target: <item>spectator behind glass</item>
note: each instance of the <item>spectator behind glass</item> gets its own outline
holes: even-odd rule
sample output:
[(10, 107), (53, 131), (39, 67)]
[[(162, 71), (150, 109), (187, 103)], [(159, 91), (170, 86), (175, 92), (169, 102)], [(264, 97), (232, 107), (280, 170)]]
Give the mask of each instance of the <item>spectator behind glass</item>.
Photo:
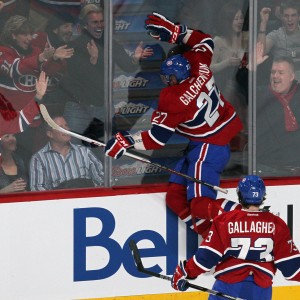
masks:
[(0, 57), (0, 84), (0, 91), (11, 103), (16, 110), (20, 110), (34, 97), (36, 90), (35, 82), (41, 71), (45, 71), (48, 76), (52, 76), (58, 72), (62, 72), (63, 66), (60, 60), (66, 57), (60, 54), (52, 47), (46, 47), (43, 51), (32, 45), (32, 27), (26, 18), (22, 16), (17, 15), (10, 18), (5, 25), (1, 36)]
[(15, 111), (10, 102), (0, 93), (0, 136), (11, 133), (15, 133), (22, 132), (28, 128), (31, 123), (35, 121), (35, 118), (39, 118), (40, 115), (38, 106), (36, 102), (41, 102), (46, 91), (47, 87), (48, 79), (43, 71), (42, 71), (39, 78), (36, 82), (36, 94), (26, 106), (20, 111)]
[(79, 15), (81, 4), (82, 1), (78, 0), (62, 0), (58, 1), (48, 0), (28, 0), (30, 4), (29, 13), (29, 18), (30, 22), (33, 26), (36, 31), (43, 31), (46, 29), (47, 23), (50, 18), (58, 13), (64, 12), (70, 14), (75, 18)]
[(28, 175), (25, 166), (24, 161), (15, 153), (17, 148), (17, 144), (16, 137), (12, 134), (6, 134), (1, 137), (0, 142), (1, 150), (0, 179), (0, 194), (6, 193), (23, 192), (27, 190)]
[(231, 1), (226, 3), (220, 11), (220, 24), (217, 34), (214, 39), (215, 46), (214, 51), (214, 55), (212, 60), (211, 69), (214, 75), (216, 83), (228, 101), (232, 103), (241, 119), (243, 121), (244, 129), (247, 129), (247, 98), (242, 87), (237, 83), (236, 76), (240, 68), (247, 66), (248, 36), (248, 32), (243, 31), (244, 21), (244, 15), (240, 1)]
[[(62, 133), (47, 126), (46, 132), (49, 142), (40, 150), (32, 156), (30, 163), (30, 186), (32, 191), (41, 191), (66, 188), (75, 188), (101, 186), (103, 183), (103, 167), (101, 162), (95, 156), (89, 148), (81, 145), (75, 145), (70, 142), (71, 138), (69, 135)], [(58, 125), (65, 129), (69, 130), (66, 120), (61, 116), (56, 116), (53, 119)]]
[(300, 175), (300, 127), (300, 87), (299, 82), (295, 80), (294, 62), (291, 57), (278, 57), (273, 60), (270, 76), (270, 84), (258, 92), (257, 103), (257, 172), (263, 176), (285, 176)]
[[(69, 94), (69, 100), (66, 104), (64, 115), (72, 131), (82, 134), (92, 121), (96, 118), (100, 122), (104, 122), (104, 116), (108, 113), (104, 111), (104, 40), (103, 36), (104, 24), (103, 9), (93, 4), (88, 4), (83, 7), (79, 16), (81, 21), (82, 33), (78, 38), (70, 42), (68, 48), (74, 48), (74, 55), (68, 62), (68, 75), (64, 77), (62, 88)], [(137, 70), (139, 61), (153, 54), (152, 49), (143, 49), (141, 42), (131, 57), (117, 41), (112, 40), (113, 58), (114, 62), (123, 70), (129, 72), (133, 72)], [(103, 132), (98, 135), (104, 136)]]
[(273, 57), (278, 56), (290, 56), (294, 60), (296, 68), (296, 76), (299, 81), (300, 77), (300, 31), (299, 27), (300, 15), (300, 6), (299, 1), (293, 1), (291, 0), (283, 2), (280, 9), (282, 22), (282, 27), (276, 30), (274, 30), (268, 33), (266, 32), (267, 24), (269, 20), (271, 9), (266, 7), (262, 8), (260, 12), (260, 16), (261, 20), (259, 28), (258, 37), (258, 41), (264, 42), (265, 48), (265, 54), (270, 53)]
[(224, 1), (222, 0), (213, 0), (215, 1), (207, 0), (185, 0), (179, 10), (179, 22), (186, 24), (190, 28), (200, 28), (204, 32), (208, 32), (212, 36), (214, 36), (216, 27), (216, 19), (212, 18), (222, 5), (223, 5)]
[(73, 55), (74, 51), (72, 48), (67, 48), (67, 43), (70, 42), (73, 36), (73, 24), (75, 23), (75, 19), (69, 14), (64, 12), (58, 12), (49, 19), (45, 32), (41, 31), (33, 34), (32, 41), (32, 46), (36, 46), (42, 51), (47, 47), (51, 47), (55, 48), (54, 54), (57, 60), (59, 58), (64, 68), (62, 71), (55, 74), (49, 78), (48, 90), (43, 102), (47, 105), (48, 110), (53, 114), (62, 114), (64, 109), (66, 95), (60, 87), (60, 82), (62, 78), (65, 74), (67, 66), (67, 62), (64, 58), (68, 59)]
[[(18, 111), (23, 109), (32, 99), (35, 95), (36, 91), (36, 87), (35, 83), (41, 71), (45, 71), (48, 76), (52, 76), (63, 71), (65, 67), (63, 63), (63, 59), (69, 57), (63, 53), (52, 47), (46, 47), (43, 51), (36, 47), (32, 46), (32, 26), (24, 16), (15, 15), (6, 22), (1, 35), (0, 58), (0, 93), (10, 102), (14, 109)], [(38, 135), (38, 129), (26, 130), (26, 133), (18, 138), (18, 144), (26, 147), (28, 152), (36, 151), (33, 148), (35, 144), (34, 136)], [(37, 121), (30, 126), (37, 127), (41, 121)], [(20, 142), (19, 138), (26, 137)]]

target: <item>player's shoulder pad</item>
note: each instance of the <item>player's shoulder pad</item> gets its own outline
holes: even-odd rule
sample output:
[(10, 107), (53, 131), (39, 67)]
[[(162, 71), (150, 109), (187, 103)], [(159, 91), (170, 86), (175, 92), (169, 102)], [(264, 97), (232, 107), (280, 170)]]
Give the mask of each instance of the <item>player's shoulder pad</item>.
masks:
[(181, 95), (180, 89), (180, 85), (175, 85), (177, 86), (168, 87), (162, 90), (160, 94), (158, 109), (165, 112), (170, 113), (181, 113), (186, 110), (188, 106), (183, 103), (180, 99), (180, 93)]

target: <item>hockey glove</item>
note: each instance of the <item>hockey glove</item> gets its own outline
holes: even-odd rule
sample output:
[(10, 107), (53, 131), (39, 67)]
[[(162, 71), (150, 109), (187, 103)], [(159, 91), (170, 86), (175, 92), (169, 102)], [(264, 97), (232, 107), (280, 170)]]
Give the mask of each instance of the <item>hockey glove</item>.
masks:
[(13, 119), (17, 117), (17, 113), (10, 102), (5, 98), (5, 96), (0, 93), (0, 113), (4, 120), (7, 121), (13, 120)]
[(153, 11), (152, 15), (148, 15), (146, 20), (145, 21), (145, 28), (147, 29), (150, 36), (161, 41), (166, 41), (173, 44), (178, 43), (176, 44), (181, 44), (183, 39), (187, 32), (187, 28), (186, 25), (176, 25), (165, 17)]
[(188, 288), (189, 287), (187, 283), (187, 274), (185, 270), (185, 265), (186, 261), (180, 261), (179, 265), (176, 268), (172, 278), (171, 283), (172, 287), (176, 290), (182, 291), (186, 291)]
[(127, 149), (132, 147), (133, 146), (135, 142), (131, 135), (126, 131), (121, 131), (123, 132), (118, 132), (113, 138), (109, 140), (105, 147), (105, 152), (106, 156), (110, 156), (114, 158), (115, 159), (119, 159), (125, 153)]

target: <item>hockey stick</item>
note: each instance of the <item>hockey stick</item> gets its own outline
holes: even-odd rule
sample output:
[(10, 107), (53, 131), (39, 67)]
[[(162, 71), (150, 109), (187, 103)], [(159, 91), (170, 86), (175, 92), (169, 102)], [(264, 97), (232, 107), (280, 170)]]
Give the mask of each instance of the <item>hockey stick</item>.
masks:
[[(206, 186), (214, 190), (219, 191), (227, 195), (228, 191), (228, 190), (215, 186), (192, 177), (186, 174), (181, 173), (174, 170), (165, 166), (152, 162), (151, 161), (147, 159), (128, 152), (125, 152), (124, 156), (130, 157), (134, 159), (151, 165), (159, 168), (166, 171), (186, 178), (187, 179)], [(47, 123), (47, 124), (54, 129), (74, 137), (100, 147), (105, 147), (106, 145), (105, 144), (100, 142), (81, 135), (71, 131), (65, 129), (56, 124), (53, 120), (49, 114), (45, 105), (41, 104), (39, 105), (42, 116)]]
[[(173, 279), (171, 277), (154, 272), (151, 271), (144, 268), (140, 255), (139, 250), (134, 240), (130, 240), (129, 245), (138, 271), (142, 273), (147, 274), (151, 276), (170, 281)], [(210, 294), (228, 299), (235, 300), (243, 300), (245, 299), (238, 298), (213, 290), (200, 286), (193, 284), (188, 281), (186, 281), (187, 286)]]

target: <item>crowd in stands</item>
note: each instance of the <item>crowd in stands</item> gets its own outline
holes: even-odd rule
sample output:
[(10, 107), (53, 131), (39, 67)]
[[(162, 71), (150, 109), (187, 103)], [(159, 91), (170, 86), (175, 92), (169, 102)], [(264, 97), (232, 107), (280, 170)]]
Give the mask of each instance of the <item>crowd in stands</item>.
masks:
[[(107, 120), (105, 96), (105, 78), (104, 17), (104, 0), (58, 1), (19, 0), (11, 1), (0, 1), (0, 124), (1, 141), (0, 194), (27, 191), (36, 191), (80, 187), (103, 186), (103, 163), (87, 145), (80, 145), (69, 137), (44, 125), (39, 113), (37, 104), (43, 102), (58, 124), (80, 134), (84, 134), (91, 123), (96, 123), (100, 129), (97, 138), (104, 139), (104, 124)], [(257, 145), (258, 169), (261, 176), (291, 175), (300, 174), (300, 162), (296, 159), (300, 138), (299, 134), (300, 110), (296, 101), (299, 96), (300, 64), (300, 5), (298, 0), (259, 1), (257, 41), (263, 50), (257, 57), (257, 65), (250, 68), (249, 55), (249, 5), (248, 1), (231, 0), (227, 1), (192, 1), (182, 1), (178, 20), (192, 28), (200, 29), (212, 35), (215, 46), (211, 68), (218, 86), (228, 101), (233, 104), (244, 124), (244, 130), (231, 146), (233, 151), (244, 151), (247, 146), (248, 113), (249, 103), (253, 99), (248, 99), (248, 72), (257, 71)], [(127, 72), (136, 72), (140, 69), (142, 61), (155, 54), (153, 48), (145, 47), (142, 41), (138, 41), (134, 50), (129, 52), (117, 39), (113, 38), (112, 43), (114, 68)], [(219, 24), (211, 18), (205, 21), (209, 15), (208, 8), (218, 16)], [(279, 145), (283, 142), (292, 153), (286, 153)], [(187, 9), (193, 13), (187, 14)]]

